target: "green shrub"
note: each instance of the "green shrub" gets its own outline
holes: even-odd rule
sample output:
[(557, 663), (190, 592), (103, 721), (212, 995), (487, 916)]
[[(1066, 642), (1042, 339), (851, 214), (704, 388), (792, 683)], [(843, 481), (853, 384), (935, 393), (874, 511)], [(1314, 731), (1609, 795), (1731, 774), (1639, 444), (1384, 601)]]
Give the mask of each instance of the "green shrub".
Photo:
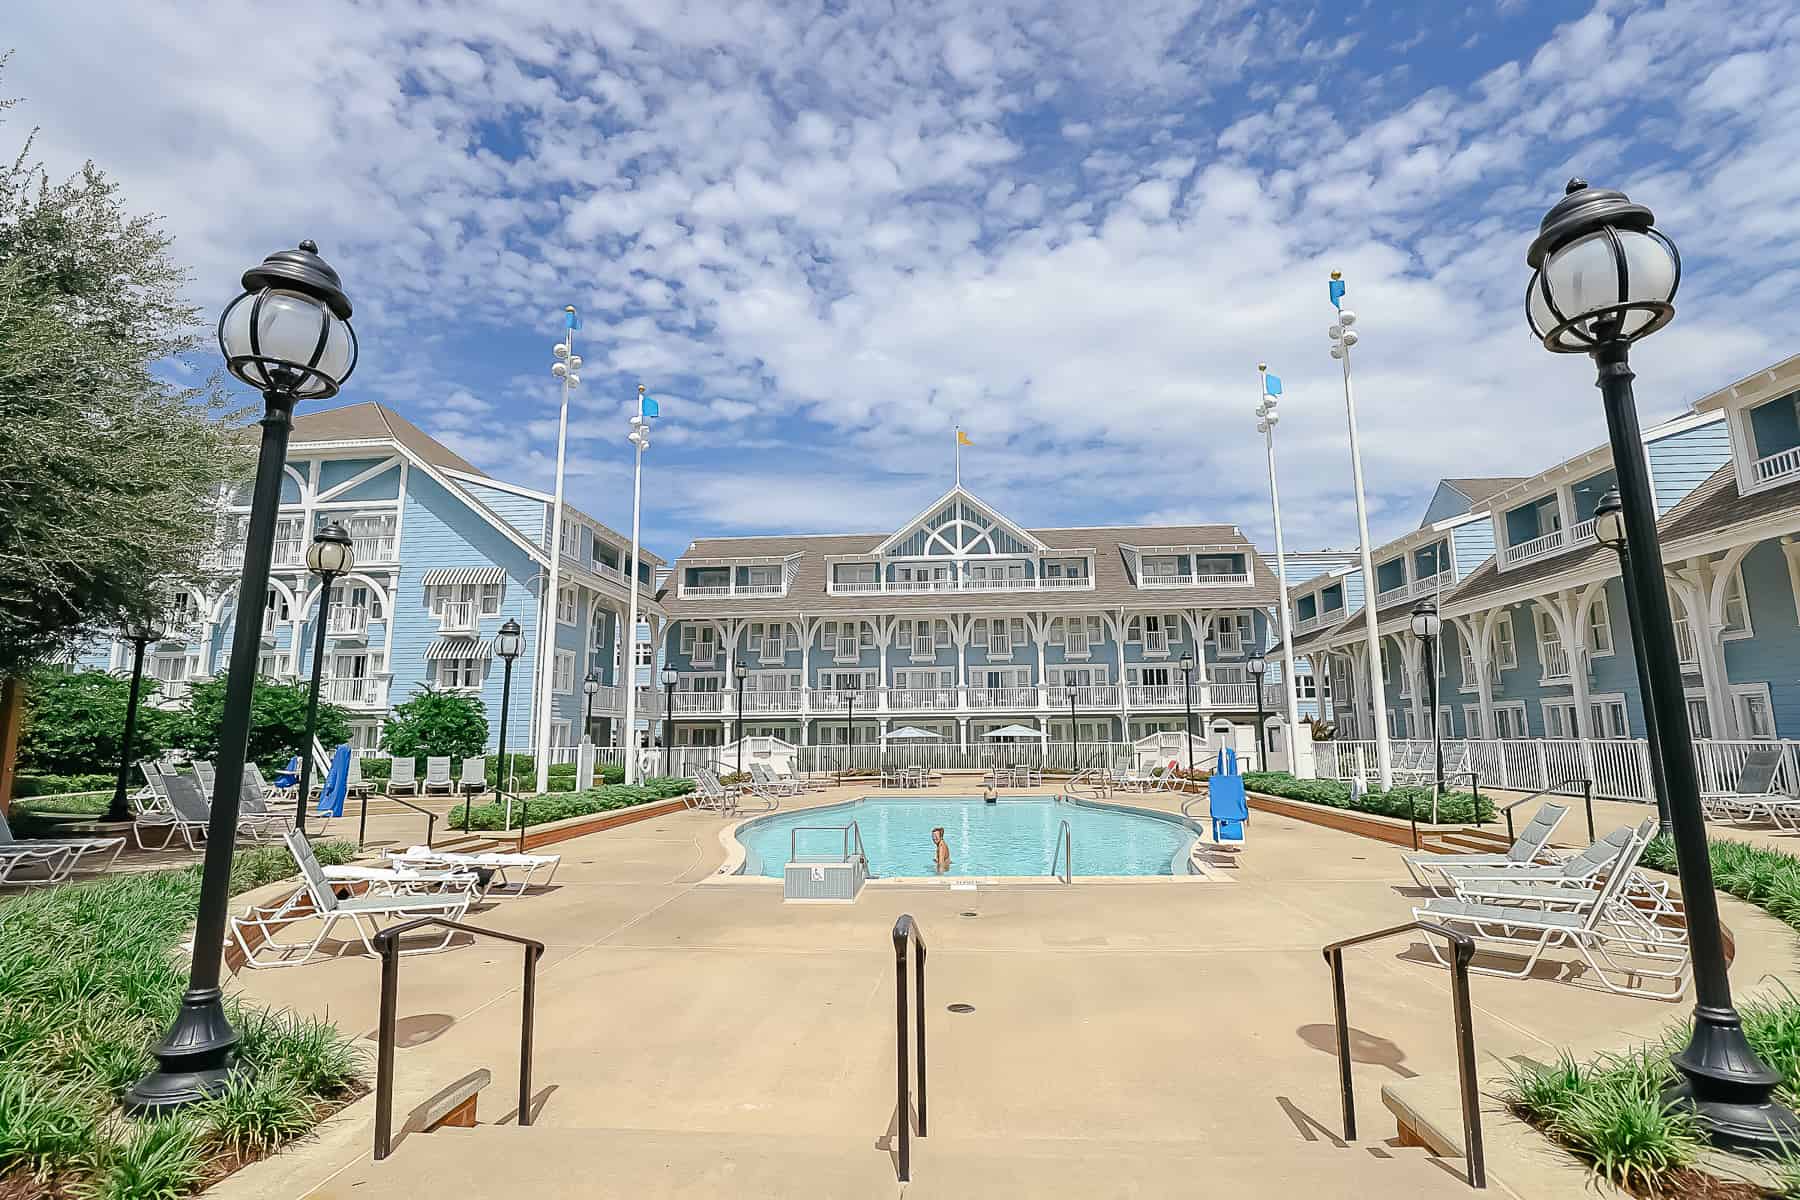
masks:
[(1662, 1045), (1622, 1054), (1603, 1056), (1581, 1065), (1565, 1054), (1550, 1068), (1527, 1064), (1510, 1068), (1511, 1082), (1504, 1099), (1517, 1111), (1590, 1164), (1597, 1173), (1621, 1187), (1656, 1194), (1670, 1172), (1693, 1165), (1704, 1143), (1693, 1112), (1665, 1101), (1662, 1094), (1675, 1075)]
[[(283, 765), (302, 752), (309, 690), (309, 683), (258, 678), (253, 691), (247, 757), (258, 764)], [(192, 685), (186, 712), (175, 728), (174, 743), (200, 758), (217, 759), (227, 680), (224, 675)], [(315, 737), (328, 749), (349, 741), (350, 730), (347, 711), (338, 706), (322, 702), (318, 705)]]
[(488, 726), (485, 709), (480, 697), (422, 688), (411, 698), (395, 707), (383, 730), (381, 748), (396, 756), (422, 758), (436, 756), (449, 756), (456, 760), (482, 755), (488, 739)]
[[(34, 772), (58, 774), (104, 773), (115, 770), (121, 754), (124, 721), (129, 702), (130, 681), (103, 671), (62, 672), (42, 669), (31, 673), (25, 686), (25, 718), (18, 751), (21, 768)], [(143, 679), (132, 748), (137, 757), (155, 757), (170, 745), (180, 714), (155, 708), (148, 703), (159, 687), (155, 679)]]
[[(1708, 843), (1715, 885), (1718, 889), (1763, 909), (1792, 928), (1800, 929), (1800, 858), (1782, 851), (1728, 839), (1716, 839)], [(1671, 873), (1678, 869), (1673, 841), (1659, 834), (1647, 845), (1642, 861), (1644, 866)]]
[[(116, 785), (116, 770), (104, 773), (54, 774), (20, 774), (16, 776), (13, 795), (15, 800), (45, 796), (104, 791), (110, 793)], [(128, 781), (141, 785), (142, 780)]]
[(123, 1126), (116, 1136), (108, 1135), (97, 1143), (93, 1157), (94, 1180), (86, 1191), (95, 1200), (177, 1200), (192, 1193), (204, 1178), (208, 1155), (203, 1143), (204, 1129), (194, 1117), (182, 1114)]
[(311, 1099), (295, 1081), (279, 1070), (266, 1072), (241, 1072), (231, 1076), (223, 1093), (196, 1108), (196, 1116), (204, 1122), (210, 1138), (242, 1154), (264, 1154), (307, 1132), (314, 1125)]
[(506, 824), (506, 805), (504, 800), (483, 802), (469, 811), (467, 802), (452, 809), (449, 815), (449, 823), (452, 828), (491, 831), (520, 828), (521, 814), (525, 825), (538, 825), (568, 818), (615, 810), (687, 794), (693, 790), (693, 780), (662, 777), (653, 777), (638, 785), (610, 785), (585, 791), (528, 797), (522, 803), (516, 799), (512, 806), (513, 825)]
[(391, 775), (391, 759), (384, 757), (370, 756), (361, 758), (361, 770), (365, 781), (384, 781), (389, 779)]
[(79, 1164), (91, 1148), (96, 1135), (101, 1110), (97, 1097), (69, 1080), (38, 1077), (24, 1062), (0, 1070), (0, 1178), (15, 1169), (24, 1169), (40, 1179)]
[[(1432, 789), (1428, 787), (1402, 786), (1383, 792), (1373, 790), (1362, 792), (1353, 805), (1350, 785), (1341, 781), (1320, 779), (1301, 780), (1285, 772), (1246, 772), (1242, 778), (1248, 790), (1324, 806), (1407, 819), (1409, 811), (1416, 820), (1429, 821), (1432, 817)], [(1437, 809), (1439, 823), (1470, 823), (1476, 819), (1475, 797), (1470, 792), (1450, 791), (1439, 799)], [(1480, 799), (1480, 820), (1492, 820), (1496, 816), (1494, 806), (1485, 796)]]

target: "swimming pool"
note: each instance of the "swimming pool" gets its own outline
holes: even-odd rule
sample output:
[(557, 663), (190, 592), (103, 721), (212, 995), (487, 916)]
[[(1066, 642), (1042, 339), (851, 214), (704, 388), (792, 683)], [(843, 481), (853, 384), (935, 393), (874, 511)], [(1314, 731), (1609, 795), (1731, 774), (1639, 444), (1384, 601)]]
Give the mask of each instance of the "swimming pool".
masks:
[(1069, 821), (1073, 848), (1073, 874), (1085, 876), (1168, 875), (1186, 871), (1187, 852), (1197, 835), (1196, 827), (1178, 816), (1087, 804), (1050, 797), (1009, 798), (989, 805), (977, 796), (917, 798), (868, 798), (820, 808), (779, 813), (751, 820), (735, 831), (747, 854), (741, 873), (781, 878), (792, 847), (795, 861), (838, 861), (844, 844), (840, 829), (856, 821), (873, 877), (936, 876), (931, 829), (944, 826), (953, 876), (1047, 876), (1050, 872), (1062, 820)]

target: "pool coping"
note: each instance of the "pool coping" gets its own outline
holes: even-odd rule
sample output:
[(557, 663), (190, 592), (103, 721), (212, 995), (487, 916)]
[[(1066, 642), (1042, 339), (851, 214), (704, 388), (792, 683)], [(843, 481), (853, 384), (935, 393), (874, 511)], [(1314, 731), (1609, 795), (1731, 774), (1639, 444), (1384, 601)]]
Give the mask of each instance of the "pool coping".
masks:
[[(1080, 883), (1119, 883), (1154, 884), (1229, 881), (1233, 876), (1204, 861), (1199, 851), (1214, 844), (1206, 841), (1203, 823), (1184, 814), (1051, 793), (1000, 796), (997, 804), (1023, 800), (1057, 800), (1089, 808), (1130, 813), (1184, 826), (1194, 837), (1172, 858), (1170, 874), (1144, 875), (1075, 875), (1068, 885), (1057, 875), (943, 875), (870, 877), (864, 888), (974, 885), (1073, 886)], [(745, 825), (786, 812), (826, 811), (872, 799), (902, 802), (959, 799), (964, 797), (864, 795), (811, 808), (778, 810), (741, 817), (721, 827), (718, 837), (725, 857), (722, 865), (703, 882), (713, 885), (738, 886), (784, 886), (783, 878), (743, 872), (748, 852), (736, 833)]]

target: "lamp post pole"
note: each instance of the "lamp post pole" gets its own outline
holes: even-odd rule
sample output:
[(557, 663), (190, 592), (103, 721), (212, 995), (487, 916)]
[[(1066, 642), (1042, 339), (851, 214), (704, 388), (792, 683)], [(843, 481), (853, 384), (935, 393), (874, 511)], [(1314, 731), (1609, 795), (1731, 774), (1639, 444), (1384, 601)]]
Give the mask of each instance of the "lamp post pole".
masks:
[(1393, 785), (1391, 746), (1386, 721), (1385, 692), (1381, 676), (1380, 641), (1374, 601), (1375, 585), (1359, 437), (1351, 374), (1350, 350), (1359, 340), (1355, 313), (1341, 307), (1345, 289), (1341, 272), (1331, 272), (1331, 303), (1339, 307), (1338, 320), (1327, 330), (1332, 342), (1331, 356), (1341, 361), (1356, 510), (1358, 518), (1361, 568), (1365, 595), (1363, 610), (1368, 655), (1372, 709), (1379, 779), (1382, 791), (1390, 790)]
[(1313, 774), (1311, 753), (1302, 761), (1298, 748), (1301, 728), (1288, 589), (1285, 572), (1285, 549), (1274, 448), (1274, 431), (1279, 421), (1278, 400), (1281, 388), (1279, 377), (1269, 377), (1266, 363), (1258, 363), (1262, 392), (1257, 410), (1258, 428), (1264, 437), (1276, 546), (1280, 636), (1282, 648), (1282, 668), (1286, 706), (1288, 770), (1297, 777), (1310, 778)]
[(310, 781), (318, 705), (326, 643), (331, 590), (336, 579), (354, 567), (354, 543), (343, 524), (332, 522), (317, 531), (307, 553), (308, 567), (321, 577), (320, 595), (317, 613), (305, 732), (302, 741), (301, 765), (296, 802), (295, 825), (298, 832), (305, 833), (305, 812), (310, 794)]
[(1444, 765), (1438, 709), (1436, 650), (1437, 640), (1441, 633), (1441, 624), (1435, 602), (1428, 598), (1421, 601), (1412, 611), (1411, 630), (1421, 645), (1424, 657), (1431, 731), (1436, 761), (1432, 816), (1432, 824), (1438, 823), (1438, 810), (1444, 791)]
[(1623, 505), (1616, 487), (1608, 490), (1596, 507), (1595, 522), (1597, 540), (1614, 550), (1620, 561), (1622, 591), (1625, 591), (1636, 674), (1639, 681), (1645, 729), (1648, 762), (1659, 816), (1659, 836), (1672, 837), (1667, 781), (1664, 777), (1660, 730), (1656, 720), (1656, 706), (1650, 699), (1651, 679), (1646, 660), (1646, 646), (1643, 628), (1636, 615), (1634, 598), (1629, 590), (1629, 558), (1623, 518)]
[(561, 532), (563, 525), (567, 433), (570, 392), (580, 384), (579, 369), (583, 360), (573, 351), (573, 333), (581, 325), (574, 305), (565, 306), (565, 332), (563, 340), (553, 345), (554, 360), (550, 372), (562, 383), (550, 531), (548, 577), (536, 653), (537, 695), (534, 717), (537, 727), (535, 746), (537, 792), (548, 792), (550, 745), (553, 722), (553, 692), (560, 584)]
[(132, 818), (128, 802), (129, 771), (133, 755), (136, 725), (145, 654), (149, 642), (161, 639), (161, 632), (148, 626), (139, 626), (132, 629), (129, 636), (134, 646), (134, 663), (122, 736), (121, 756), (115, 790), (104, 818), (107, 822), (130, 822)]
[(847, 701), (847, 711), (845, 731), (846, 737), (846, 753), (849, 769), (854, 771), (854, 750), (853, 725), (855, 698), (855, 692), (849, 692), (846, 697)]
[[(629, 421), (628, 441), (634, 446), (631, 558), (626, 582), (629, 589), (627, 651), (626, 659), (627, 669), (634, 684), (636, 677), (636, 647), (638, 640), (638, 627), (640, 575), (641, 489), (643, 458), (650, 444), (648, 419), (645, 415), (645, 385), (639, 384), (637, 388), (638, 411)], [(624, 715), (625, 733), (623, 740), (629, 748), (635, 744), (636, 690), (634, 686), (627, 690)], [(626, 754), (624, 782), (628, 784), (636, 783), (638, 766), (635, 753)]]
[(662, 676), (665, 693), (665, 715), (664, 724), (665, 776), (672, 776), (672, 753), (674, 732), (673, 711), (673, 699), (677, 682), (677, 673), (672, 666), (665, 665)]
[(583, 688), (585, 696), (584, 719), (582, 741), (591, 741), (591, 725), (593, 700), (600, 686), (598, 675), (592, 668), (584, 681)]
[(735, 738), (736, 750), (736, 773), (741, 775), (743, 771), (742, 759), (743, 749), (743, 705), (744, 689), (748, 671), (746, 665), (740, 660), (734, 664), (734, 674), (736, 685), (736, 734)]
[(1195, 770), (1197, 766), (1194, 756), (1194, 726), (1192, 702), (1191, 678), (1196, 666), (1194, 655), (1185, 652), (1178, 665), (1184, 677), (1184, 709), (1185, 713), (1184, 728), (1187, 745), (1187, 767), (1190, 772)]
[(1077, 688), (1071, 684), (1067, 689), (1067, 697), (1069, 701), (1071, 714), (1071, 737), (1072, 771), (1080, 770), (1079, 757), (1078, 725), (1076, 712)]
[(1631, 624), (1644, 638), (1649, 705), (1653, 705), (1684, 906), (1696, 997), (1692, 1038), (1671, 1060), (1682, 1079), (1665, 1094), (1670, 1101), (1691, 1107), (1714, 1144), (1774, 1156), (1800, 1141), (1800, 1118), (1773, 1097), (1781, 1078), (1752, 1051), (1733, 1003), (1700, 794), (1651, 491), (1629, 366), (1629, 345), (1672, 320), (1680, 275), (1679, 257), (1671, 241), (1655, 229), (1652, 212), (1616, 191), (1590, 188), (1580, 179), (1570, 181), (1565, 197), (1547, 213), (1526, 257), (1533, 273), (1527, 294), (1527, 321), (1549, 351), (1589, 354), (1595, 362), (1621, 502), (1623, 534), (1629, 553), (1624, 565)]
[[(507, 794), (507, 826), (510, 827), (511, 796), (513, 786), (509, 774), (508, 735), (508, 718), (510, 710), (510, 694), (513, 666), (522, 651), (522, 630), (516, 620), (509, 618), (499, 628), (495, 642), (495, 649), (503, 664), (503, 691), (500, 712), (497, 746), (499, 755), (499, 767), (494, 778)], [(465, 832), (469, 831), (473, 802), (465, 800)]]
[(1266, 673), (1266, 660), (1259, 650), (1246, 662), (1246, 670), (1251, 675), (1256, 696), (1258, 717), (1257, 721), (1258, 771), (1268, 771), (1266, 756), (1266, 724), (1263, 680)]
[(189, 980), (171, 1029), (153, 1049), (157, 1065), (124, 1094), (124, 1108), (134, 1114), (162, 1114), (221, 1094), (232, 1073), (238, 1036), (225, 1015), (220, 984), (240, 798), (261, 633), (255, 616), (264, 608), (293, 410), (298, 401), (333, 397), (355, 369), (357, 353), (349, 300), (335, 271), (318, 255), (316, 244), (304, 240), (297, 250), (276, 252), (242, 276), (244, 291), (224, 310), (217, 333), (228, 369), (238, 379), (262, 392), (265, 406), (228, 669)]

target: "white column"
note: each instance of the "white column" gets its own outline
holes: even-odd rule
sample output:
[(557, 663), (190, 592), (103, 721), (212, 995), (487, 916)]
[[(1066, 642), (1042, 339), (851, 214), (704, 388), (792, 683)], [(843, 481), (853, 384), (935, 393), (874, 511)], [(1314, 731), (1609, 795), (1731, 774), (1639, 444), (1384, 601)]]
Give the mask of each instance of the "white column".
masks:
[[(576, 369), (581, 361), (573, 353), (574, 309), (570, 307), (562, 354), (556, 366), (561, 369), (562, 382), (552, 511), (548, 529), (550, 560), (544, 607), (545, 623), (540, 626), (536, 658), (538, 687), (536, 756), (537, 768), (536, 790), (541, 793), (548, 791), (549, 753), (552, 724), (552, 692), (558, 627), (557, 603), (560, 580), (560, 536), (563, 515), (569, 392), (578, 377)], [(628, 764), (627, 781), (631, 778)]]
[[(639, 600), (641, 540), (641, 484), (643, 456), (649, 445), (647, 420), (643, 415), (645, 386), (641, 384), (637, 387), (638, 412), (632, 419), (628, 440), (635, 446), (630, 571), (626, 581), (629, 591), (628, 639), (625, 660), (629, 668), (634, 664)], [(624, 717), (626, 731), (625, 744), (629, 747), (635, 732), (635, 690), (627, 690)], [(624, 780), (628, 785), (637, 781), (636, 754), (626, 753)]]

